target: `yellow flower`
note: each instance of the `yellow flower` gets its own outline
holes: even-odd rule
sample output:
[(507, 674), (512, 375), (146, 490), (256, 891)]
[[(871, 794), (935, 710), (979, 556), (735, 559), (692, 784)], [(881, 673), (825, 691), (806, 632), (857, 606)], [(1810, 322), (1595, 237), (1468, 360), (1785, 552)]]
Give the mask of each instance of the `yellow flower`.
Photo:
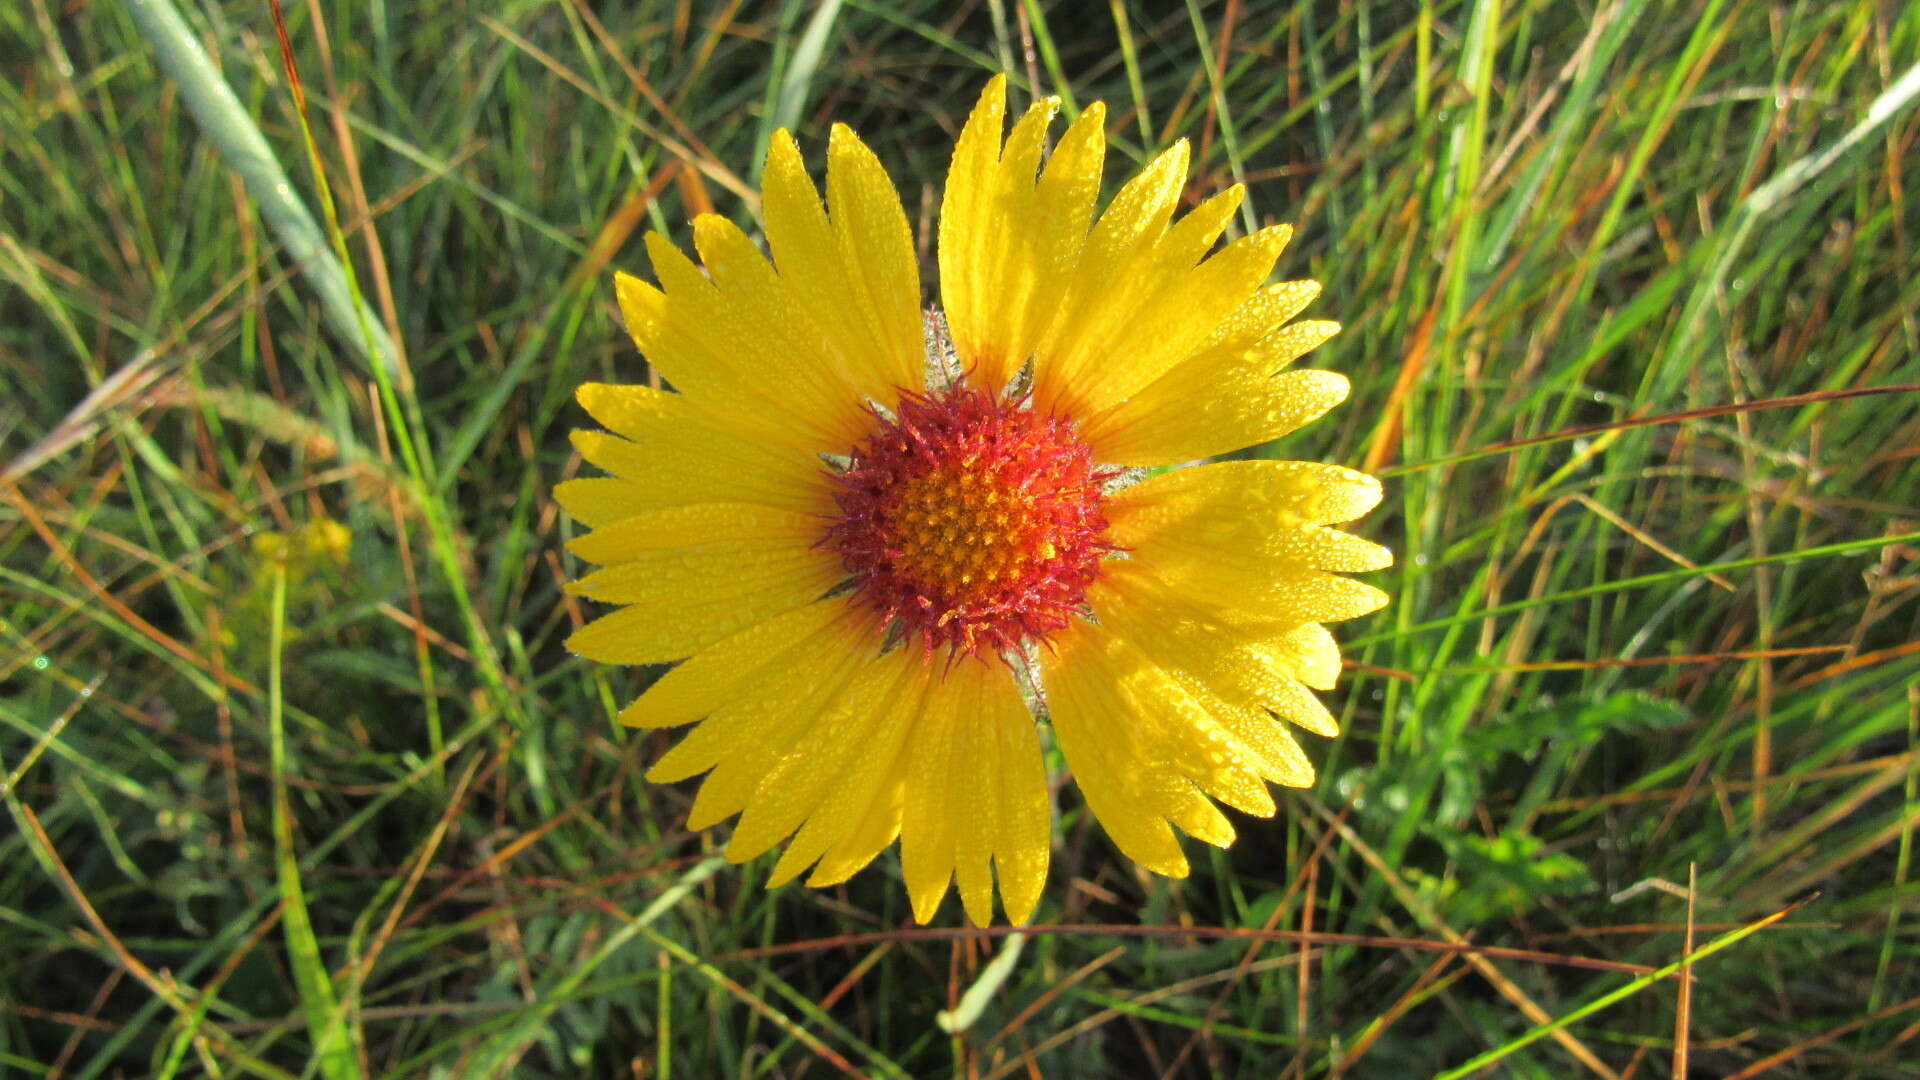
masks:
[(705, 774), (688, 825), (699, 830), (740, 814), (726, 854), (745, 861), (786, 842), (770, 882), (840, 883), (898, 839), (915, 919), (928, 920), (955, 878), (969, 919), (991, 921), (994, 872), (1011, 922), (1031, 918), (1048, 865), (1051, 804), (1036, 724), (1016, 672), (1027, 677), (1091, 809), (1121, 851), (1152, 871), (1181, 877), (1189, 866), (1171, 827), (1223, 847), (1235, 834), (1213, 800), (1259, 816), (1275, 810), (1267, 784), (1309, 785), (1314, 769), (1280, 719), (1331, 737), (1336, 724), (1311, 690), (1333, 687), (1340, 656), (1323, 624), (1371, 612), (1387, 597), (1339, 574), (1388, 566), (1388, 551), (1327, 526), (1357, 519), (1380, 500), (1377, 480), (1339, 466), (1245, 460), (1180, 468), (1128, 486), (1132, 468), (1169, 466), (1267, 441), (1309, 423), (1346, 397), (1342, 375), (1285, 368), (1338, 330), (1330, 321), (1290, 322), (1319, 292), (1312, 281), (1264, 285), (1290, 230), (1268, 227), (1205, 257), (1244, 198), (1236, 186), (1173, 221), (1189, 163), (1184, 142), (1158, 156), (1094, 218), (1105, 150), (1102, 105), (1091, 107), (1043, 154), (1056, 99), (1036, 103), (1002, 140), (1006, 85), (992, 80), (958, 139), (942, 205), (937, 246), (945, 320), (923, 315), (914, 242), (897, 193), (874, 154), (844, 125), (832, 129), (824, 209), (791, 136), (775, 133), (764, 181), (767, 258), (739, 227), (710, 214), (693, 222), (701, 268), (657, 234), (646, 239), (660, 287), (620, 274), (618, 300), (637, 346), (678, 391), (586, 384), (578, 399), (607, 430), (574, 433), (580, 454), (612, 476), (563, 482), (555, 496), (591, 530), (570, 548), (599, 569), (571, 586), (580, 595), (624, 606), (579, 630), (568, 643), (580, 656), (617, 665), (682, 661), (619, 716), (636, 728), (697, 725), (648, 772), (659, 783)]

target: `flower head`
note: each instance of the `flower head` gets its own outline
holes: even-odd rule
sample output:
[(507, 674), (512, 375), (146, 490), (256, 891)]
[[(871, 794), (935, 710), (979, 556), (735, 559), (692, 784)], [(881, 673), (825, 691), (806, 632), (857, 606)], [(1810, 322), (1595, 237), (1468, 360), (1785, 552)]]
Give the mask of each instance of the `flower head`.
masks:
[(840, 554), (856, 588), (883, 617), (931, 649), (941, 644), (971, 655), (1003, 655), (1064, 628), (1085, 605), (1085, 589), (1098, 577), (1100, 560), (1113, 548), (1105, 539), (1103, 483), (1116, 473), (1096, 468), (1090, 448), (1066, 420), (961, 384), (934, 394), (902, 393), (896, 417), (876, 413), (874, 431), (854, 449), (849, 467), (837, 476), (840, 516), (825, 531), (826, 544)]
[(1181, 467), (1128, 486), (1135, 467), (1168, 467), (1283, 436), (1344, 399), (1345, 378), (1288, 366), (1338, 329), (1329, 321), (1291, 321), (1319, 292), (1314, 282), (1265, 283), (1290, 230), (1268, 227), (1213, 250), (1245, 194), (1236, 186), (1174, 219), (1188, 165), (1184, 142), (1156, 157), (1095, 216), (1105, 149), (1102, 106), (1089, 107), (1044, 154), (1055, 99), (1039, 101), (1005, 135), (1004, 80), (990, 82), (958, 139), (937, 235), (943, 318), (922, 315), (914, 244), (896, 192), (874, 155), (843, 125), (832, 130), (824, 206), (788, 133), (773, 139), (763, 200), (769, 260), (737, 226), (710, 214), (693, 223), (703, 270), (660, 236), (647, 237), (659, 287), (619, 275), (618, 296), (635, 343), (678, 392), (588, 384), (579, 400), (608, 430), (575, 433), (581, 455), (612, 475), (563, 482), (555, 495), (590, 531), (570, 548), (599, 569), (570, 588), (620, 607), (577, 632), (568, 644), (584, 657), (617, 664), (680, 662), (619, 716), (636, 727), (696, 726), (648, 772), (661, 783), (706, 773), (689, 819), (696, 830), (740, 814), (726, 853), (740, 861), (786, 844), (771, 878), (831, 885), (851, 875), (897, 839), (916, 919), (929, 919), (955, 879), (971, 920), (990, 921), (995, 874), (1009, 919), (1027, 921), (1042, 893), (1052, 824), (1038, 727), (1014, 670), (1034, 673), (1033, 691), (1092, 811), (1124, 854), (1164, 875), (1188, 870), (1173, 827), (1216, 845), (1234, 838), (1214, 800), (1253, 814), (1274, 812), (1268, 783), (1311, 784), (1314, 771), (1284, 722), (1333, 736), (1334, 720), (1311, 691), (1332, 688), (1340, 658), (1324, 624), (1376, 610), (1385, 594), (1339, 575), (1388, 566), (1387, 551), (1329, 526), (1359, 518), (1381, 497), (1372, 477), (1330, 465), (1252, 460)]

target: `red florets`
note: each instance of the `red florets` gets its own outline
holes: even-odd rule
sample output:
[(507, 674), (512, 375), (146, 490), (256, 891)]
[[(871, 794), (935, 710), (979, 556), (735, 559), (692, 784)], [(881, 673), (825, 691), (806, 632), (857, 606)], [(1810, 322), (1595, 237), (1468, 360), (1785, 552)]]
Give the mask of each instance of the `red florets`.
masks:
[(895, 419), (876, 414), (876, 430), (853, 449), (850, 468), (836, 475), (839, 513), (821, 543), (840, 554), (862, 597), (885, 617), (922, 638), (927, 651), (944, 644), (957, 653), (1001, 652), (1059, 631), (1084, 604), (1084, 594), (1108, 551), (1102, 489), (1113, 472), (1098, 469), (1071, 421), (961, 386), (932, 394), (902, 396)]

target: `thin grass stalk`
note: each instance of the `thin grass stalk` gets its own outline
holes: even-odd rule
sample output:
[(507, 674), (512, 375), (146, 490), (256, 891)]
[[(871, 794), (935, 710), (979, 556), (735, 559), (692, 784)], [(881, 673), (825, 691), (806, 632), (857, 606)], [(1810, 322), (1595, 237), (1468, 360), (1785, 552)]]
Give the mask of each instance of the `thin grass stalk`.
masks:
[(203, 133), (215, 144), (223, 160), (239, 175), (289, 259), (302, 272), (320, 298), (327, 320), (341, 340), (351, 345), (367, 364), (395, 376), (400, 370), (398, 351), (378, 318), (356, 294), (308, 208), (302, 203), (262, 134), (191, 31), (171, 0), (125, 0), (125, 7), (165, 74), (174, 82)]

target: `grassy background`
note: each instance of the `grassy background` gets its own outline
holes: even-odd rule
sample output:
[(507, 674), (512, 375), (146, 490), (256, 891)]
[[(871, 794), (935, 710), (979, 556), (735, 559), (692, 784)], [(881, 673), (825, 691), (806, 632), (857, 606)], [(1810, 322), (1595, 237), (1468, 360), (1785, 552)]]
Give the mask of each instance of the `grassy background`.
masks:
[[(0, 1073), (24, 1076), (1420, 1076), (1461, 1069), (1519, 1076), (1920, 1076), (1920, 891), (1910, 865), (1920, 794), (1920, 395), (1837, 396), (1920, 381), (1916, 88), (1920, 8), (1890, 3), (1738, 0), (878, 3), (312, 2), (286, 12), (318, 149), (369, 319), (364, 329), (297, 268), (287, 208), (323, 206), (265, 3), (183, 0), (182, 15), (227, 79), (270, 154), (253, 194), (209, 139), (139, 23), (160, 1), (21, 0), (0, 9), (0, 680)], [(577, 663), (559, 645), (588, 612), (559, 593), (572, 526), (547, 492), (581, 467), (567, 443), (577, 382), (646, 377), (612, 309), (610, 267), (644, 271), (643, 230), (685, 239), (695, 210), (753, 219), (755, 173), (772, 126), (792, 124), (817, 165), (830, 119), (853, 123), (889, 165), (925, 238), (955, 131), (987, 73), (1002, 69), (1078, 105), (1109, 101), (1112, 181), (1176, 137), (1194, 142), (1197, 198), (1239, 178), (1252, 185), (1248, 222), (1301, 224), (1280, 272), (1328, 283), (1314, 314), (1348, 324), (1316, 361), (1354, 376), (1353, 402), (1271, 453), (1374, 467), (1390, 493), (1364, 530), (1398, 550), (1391, 609), (1339, 630), (1357, 666), (1334, 699), (1348, 734), (1309, 745), (1323, 780), (1174, 884), (1131, 869), (1064, 789), (1043, 933), (1026, 940), (913, 931), (892, 854), (842, 889), (763, 891), (764, 865), (715, 868), (723, 835), (683, 831), (690, 789), (640, 782), (664, 742), (616, 730), (609, 717), (650, 675)], [(1801, 900), (1807, 903), (1700, 962), (1692, 980), (1637, 978)], [(984, 979), (984, 1003), (956, 1035), (938, 1021)]]

